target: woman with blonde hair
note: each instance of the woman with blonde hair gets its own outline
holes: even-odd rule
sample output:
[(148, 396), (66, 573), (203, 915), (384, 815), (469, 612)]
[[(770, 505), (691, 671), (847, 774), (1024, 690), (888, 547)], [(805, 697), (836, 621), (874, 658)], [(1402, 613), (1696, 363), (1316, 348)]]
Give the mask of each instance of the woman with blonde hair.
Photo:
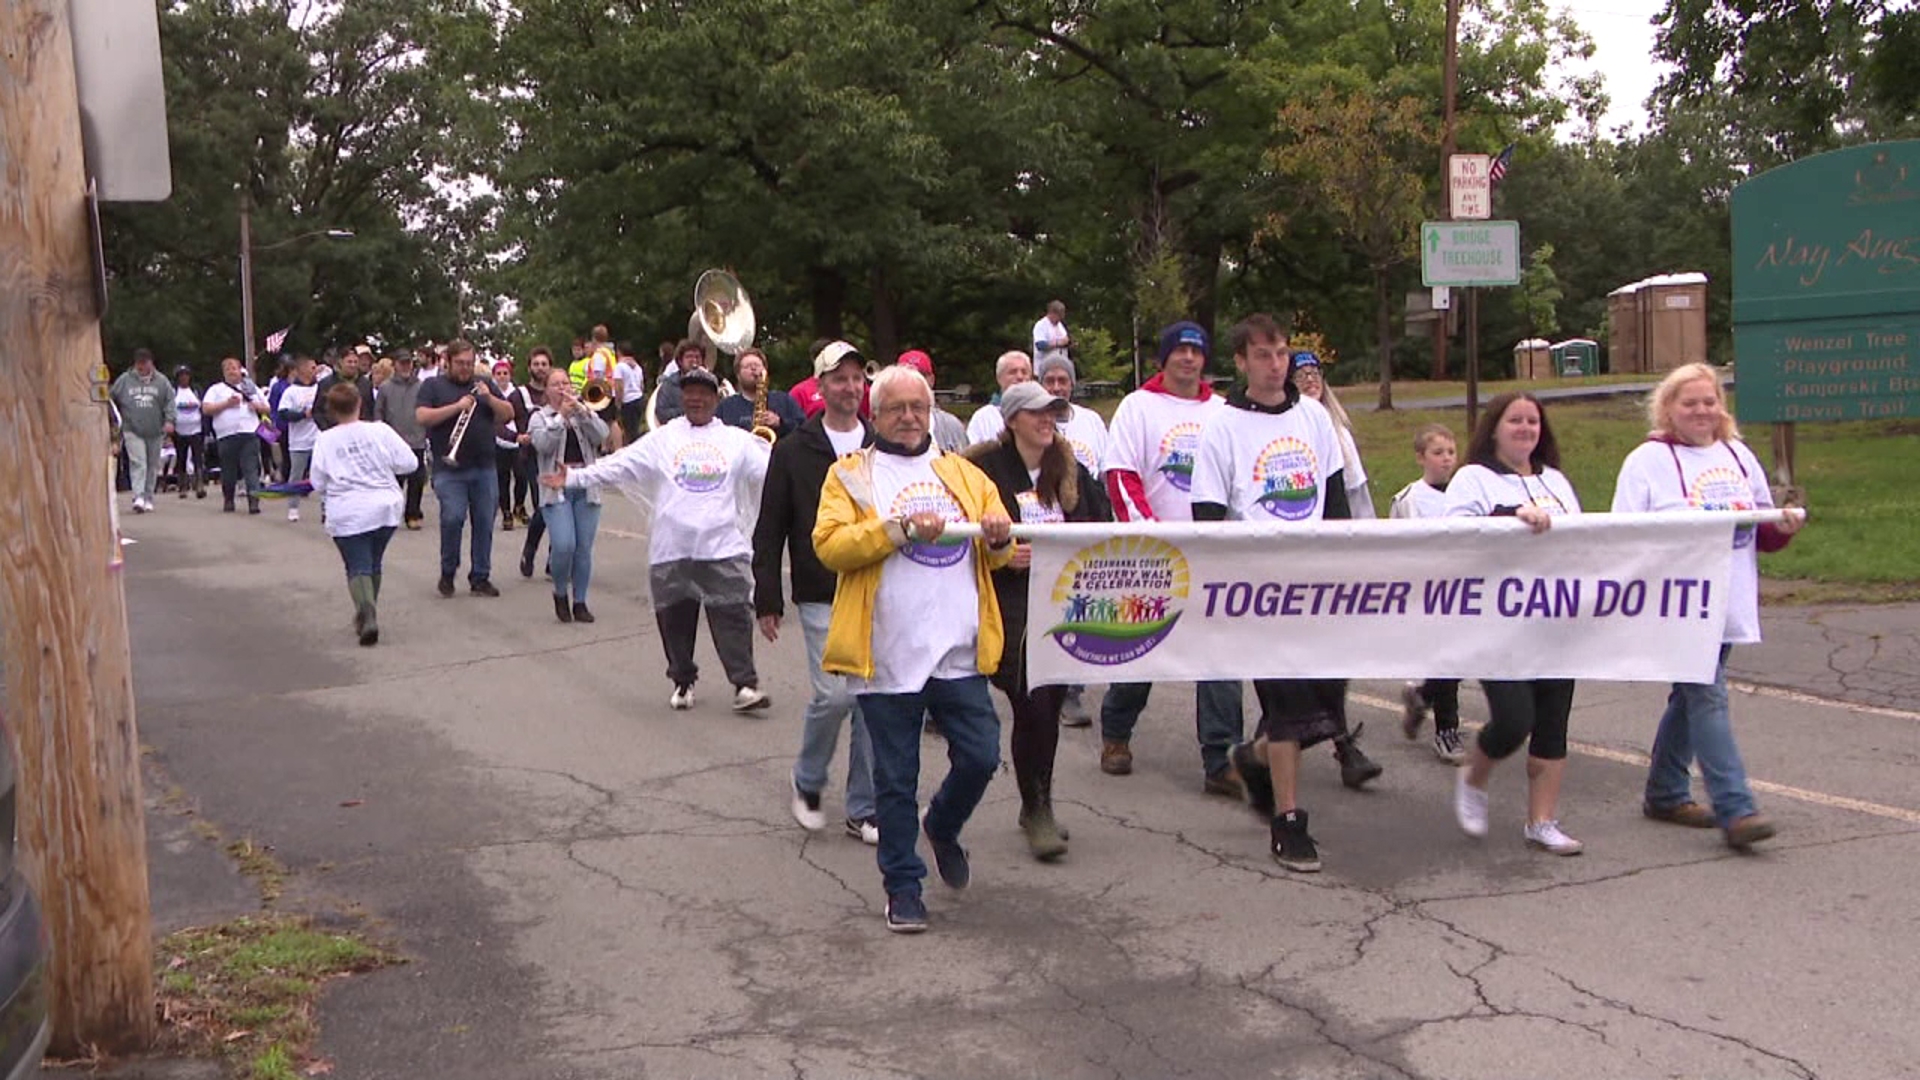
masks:
[[(1776, 834), (1774, 825), (1758, 811), (1732, 731), (1724, 667), (1731, 645), (1759, 642), (1757, 553), (1783, 549), (1804, 520), (1791, 514), (1784, 523), (1736, 527), (1729, 581), (1731, 595), (1719, 659), (1712, 684), (1674, 683), (1653, 743), (1643, 805), (1647, 818), (1697, 828), (1721, 828), (1727, 844), (1740, 850)], [(1726, 407), (1717, 370), (1695, 362), (1670, 371), (1649, 397), (1649, 437), (1623, 460), (1612, 506), (1613, 512), (1770, 509), (1774, 506), (1766, 473), (1744, 441)], [(1699, 761), (1712, 809), (1692, 801), (1689, 765)]]
[(1377, 517), (1371, 498), (1368, 480), (1356, 443), (1350, 418), (1331, 387), (1325, 382), (1319, 357), (1311, 351), (1299, 351), (1292, 354), (1291, 380), (1301, 394), (1314, 400), (1329, 412), (1340, 440), (1343, 460), (1336, 468), (1344, 474), (1351, 516), (1356, 519), (1371, 519)]

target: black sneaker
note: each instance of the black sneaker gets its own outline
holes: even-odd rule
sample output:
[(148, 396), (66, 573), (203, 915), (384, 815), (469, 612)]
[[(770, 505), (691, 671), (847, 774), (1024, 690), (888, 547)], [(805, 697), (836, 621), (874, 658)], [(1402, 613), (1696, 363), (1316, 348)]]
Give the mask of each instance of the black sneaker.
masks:
[(533, 564), (534, 556), (533, 552), (529, 551), (523, 554), (519, 562), (519, 570), (522, 577), (529, 579), (533, 576)]
[(1307, 830), (1308, 816), (1305, 811), (1297, 809), (1272, 818), (1270, 829), (1271, 851), (1275, 861), (1284, 868), (1301, 873), (1320, 872), (1321, 863), (1315, 842)]
[(572, 616), (575, 622), (590, 624), (596, 621), (595, 617), (584, 602), (575, 602), (572, 607)]
[(438, 580), (437, 588), (438, 594), (444, 598), (450, 598), (454, 595), (455, 587), (453, 577), (443, 577)]
[(1271, 781), (1271, 771), (1267, 762), (1263, 760), (1250, 743), (1237, 743), (1230, 749), (1229, 758), (1243, 783), (1245, 797), (1250, 807), (1264, 816), (1271, 818), (1274, 814), (1275, 804)]
[(844, 831), (849, 837), (857, 839), (870, 846), (877, 846), (879, 839), (879, 828), (877, 818), (870, 816), (863, 818), (848, 817), (844, 823)]
[(891, 932), (905, 934), (924, 932), (928, 927), (927, 912), (923, 901), (918, 893), (907, 893), (903, 892), (889, 896), (886, 908), (886, 925)]
[(926, 828), (923, 812), (922, 827), (935, 859), (936, 868), (941, 879), (948, 887), (958, 890), (966, 889), (970, 883), (970, 867), (966, 851), (957, 840), (937, 840)]
[(1357, 789), (1380, 776), (1384, 771), (1383, 767), (1368, 757), (1358, 746), (1357, 739), (1364, 725), (1358, 725), (1344, 738), (1335, 740), (1334, 749), (1340, 766), (1342, 783), (1352, 789)]
[(574, 623), (574, 613), (566, 597), (560, 596), (553, 596), (553, 604), (557, 620), (562, 623)]
[(500, 596), (498, 589), (488, 579), (481, 579), (470, 583), (470, 591), (473, 595), (489, 597), (496, 597)]

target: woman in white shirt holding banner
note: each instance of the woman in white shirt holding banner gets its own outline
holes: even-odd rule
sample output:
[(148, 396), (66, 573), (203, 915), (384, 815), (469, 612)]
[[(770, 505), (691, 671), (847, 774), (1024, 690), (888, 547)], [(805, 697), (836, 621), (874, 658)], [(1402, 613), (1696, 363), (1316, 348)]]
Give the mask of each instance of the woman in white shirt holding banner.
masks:
[[(1485, 837), (1489, 829), (1487, 783), (1494, 765), (1527, 744), (1528, 812), (1524, 835), (1527, 843), (1557, 855), (1578, 855), (1584, 844), (1561, 831), (1557, 817), (1558, 799), (1566, 763), (1568, 725), (1575, 685), (1572, 679), (1481, 680), (1491, 718), (1473, 742), (1465, 764), (1458, 770), (1454, 807), (1459, 826), (1472, 837)], [(1559, 469), (1560, 452), (1541, 403), (1529, 393), (1506, 393), (1493, 398), (1481, 416), (1468, 446), (1469, 463), (1455, 474), (1447, 489), (1449, 516), (1513, 516), (1539, 534), (1549, 530), (1554, 517), (1582, 512), (1572, 485)]]
[(342, 556), (355, 609), (354, 629), (362, 646), (374, 645), (379, 637), (375, 608), (380, 590), (384, 550), (401, 522), (404, 501), (397, 477), (411, 473), (419, 464), (418, 455), (386, 424), (360, 421), (360, 393), (351, 382), (333, 384), (322, 401), (335, 424), (318, 435), (312, 453), (309, 476), (315, 494), (322, 499), (326, 529)]
[[(1642, 811), (1650, 819), (1699, 828), (1720, 828), (1728, 845), (1741, 850), (1775, 835), (1775, 826), (1758, 811), (1732, 731), (1724, 667), (1731, 645), (1759, 642), (1757, 553), (1783, 549), (1805, 519), (1791, 514), (1781, 523), (1736, 527), (1729, 576), (1731, 599), (1714, 682), (1707, 684), (1674, 683), (1654, 740)], [(1696, 362), (1669, 372), (1649, 398), (1649, 438), (1625, 458), (1616, 485), (1612, 511), (1751, 510), (1773, 508), (1767, 476), (1725, 409), (1718, 372)], [(1699, 761), (1712, 809), (1693, 803), (1689, 765)]]

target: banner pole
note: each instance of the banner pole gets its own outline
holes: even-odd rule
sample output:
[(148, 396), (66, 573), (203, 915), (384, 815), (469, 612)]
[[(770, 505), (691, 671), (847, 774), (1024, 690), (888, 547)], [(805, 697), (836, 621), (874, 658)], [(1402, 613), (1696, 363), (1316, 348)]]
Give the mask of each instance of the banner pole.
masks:
[[(1319, 521), (1296, 526), (1239, 521), (1201, 523), (1146, 521), (1121, 523), (1087, 522), (1034, 525), (1014, 524), (1011, 533), (1017, 539), (1060, 538), (1094, 541), (1123, 536), (1166, 538), (1244, 535), (1303, 539), (1323, 539), (1330, 534), (1346, 534), (1363, 529), (1370, 532), (1429, 531), (1434, 524), (1445, 522), (1456, 523), (1465, 531), (1477, 531), (1485, 528), (1522, 529), (1527, 528), (1513, 517), (1462, 517), (1446, 519), (1387, 519)], [(1663, 521), (1696, 522), (1706, 519), (1720, 519), (1733, 526), (1781, 524), (1790, 518), (1807, 519), (1805, 508), (1777, 508), (1764, 510), (1728, 511), (1677, 511), (1572, 515), (1556, 519), (1555, 529), (1570, 529), (1628, 521), (1636, 523)], [(980, 525), (970, 522), (949, 522), (942, 539), (974, 539), (982, 536)]]

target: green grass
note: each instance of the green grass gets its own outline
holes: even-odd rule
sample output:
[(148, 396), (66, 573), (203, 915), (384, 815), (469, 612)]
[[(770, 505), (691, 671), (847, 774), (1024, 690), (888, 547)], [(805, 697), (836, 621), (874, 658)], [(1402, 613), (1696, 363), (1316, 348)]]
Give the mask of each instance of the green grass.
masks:
[(175, 1049), (194, 1055), (225, 1057), (239, 1076), (254, 1080), (285, 1080), (299, 1076), (309, 1061), (316, 1030), (313, 1010), (323, 984), (331, 978), (374, 969), (397, 961), (381, 949), (353, 935), (321, 931), (306, 919), (282, 915), (243, 917), (218, 926), (183, 930), (162, 939), (156, 951), (161, 1005), (168, 1039)]

